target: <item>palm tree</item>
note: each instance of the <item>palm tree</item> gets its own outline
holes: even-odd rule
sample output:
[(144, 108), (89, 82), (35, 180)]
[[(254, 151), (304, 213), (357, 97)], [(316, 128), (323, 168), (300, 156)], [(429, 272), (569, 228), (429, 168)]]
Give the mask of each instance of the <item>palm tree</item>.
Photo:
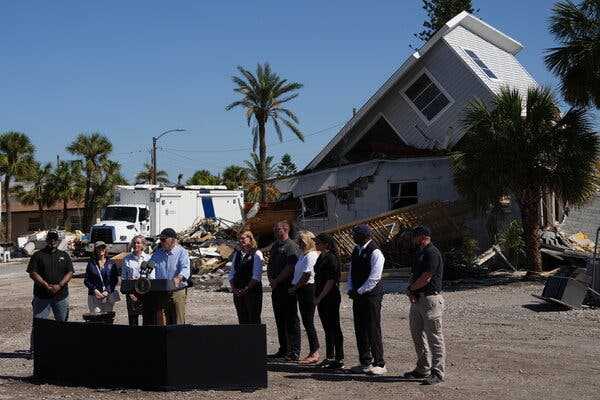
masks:
[(120, 171), (121, 167), (119, 163), (108, 159), (105, 159), (100, 163), (98, 173), (94, 182), (92, 195), (90, 200), (94, 211), (105, 207), (113, 202), (115, 189), (117, 185), (127, 185), (127, 181), (122, 175)]
[(68, 219), (68, 205), (69, 201), (81, 202), (82, 201), (85, 188), (85, 179), (82, 174), (82, 162), (78, 161), (60, 161), (53, 172), (51, 178), (53, 194), (56, 199), (62, 202), (63, 208), (63, 224), (66, 224)]
[[(148, 184), (153, 181), (153, 177), (154, 169), (152, 165), (148, 163), (144, 163), (144, 168), (142, 171), (138, 172), (135, 178), (135, 184)], [(158, 170), (156, 176), (156, 180), (158, 184), (165, 185), (169, 183), (168, 176), (167, 172), (163, 170)]]
[(112, 149), (112, 145), (109, 139), (105, 136), (99, 133), (85, 134), (81, 133), (75, 139), (66, 149), (72, 154), (83, 157), (83, 169), (85, 173), (84, 211), (82, 225), (85, 231), (89, 230), (93, 218), (97, 211), (93, 206), (92, 201), (92, 185), (94, 181), (98, 179), (101, 163), (106, 160)]
[(295, 114), (287, 108), (283, 108), (284, 104), (294, 99), (300, 94), (296, 92), (304, 86), (300, 83), (287, 81), (272, 71), (269, 63), (262, 65), (258, 64), (255, 74), (240, 66), (236, 67), (242, 76), (233, 76), (232, 80), (236, 86), (234, 90), (242, 98), (233, 102), (226, 107), (228, 111), (237, 107), (242, 107), (245, 111), (245, 115), (248, 126), (252, 126), (253, 148), (255, 152), (258, 145), (259, 153), (259, 174), (256, 181), (260, 183), (261, 201), (266, 201), (267, 195), (267, 183), (265, 175), (267, 155), (266, 132), (267, 123), (270, 119), (280, 141), (283, 141), (282, 124), (292, 131), (299, 140), (304, 141), (304, 137), (297, 125), (299, 121)]
[(240, 189), (238, 188), (243, 187), (248, 179), (248, 175), (247, 171), (243, 167), (236, 165), (230, 165), (225, 168), (222, 173), (222, 178), (223, 184), (227, 186), (231, 190)]
[(527, 261), (534, 274), (542, 270), (539, 236), (540, 224), (540, 205), (543, 194), (554, 193), (562, 200), (575, 205), (582, 204), (598, 189), (600, 181), (595, 168), (600, 149), (600, 141), (592, 129), (586, 112), (580, 109), (571, 109), (562, 116), (551, 90), (544, 88), (529, 88), (525, 102), (520, 92), (504, 87), (495, 97), (490, 109), (481, 101), (476, 101), (468, 105), (464, 119), (466, 133), (452, 157), (456, 188), (478, 210), (483, 212), (503, 196), (512, 196), (519, 205), (525, 238)]
[[(256, 153), (251, 153), (251, 159), (244, 161), (248, 179), (246, 183), (247, 199), (253, 202), (258, 201), (262, 202), (267, 201), (275, 201), (278, 197), (280, 193), (279, 192), (272, 182), (276, 175), (276, 167), (272, 165), (273, 156), (268, 156), (266, 159), (264, 173), (261, 170), (261, 165), (260, 160)], [(263, 201), (263, 184), (266, 184), (266, 199)]]
[(575, 106), (584, 107), (592, 105), (600, 109), (600, 0), (584, 0), (578, 4), (568, 0), (558, 2), (553, 8), (552, 15), (550, 19), (550, 31), (561, 44), (557, 47), (548, 49), (545, 58), (546, 66), (561, 79), (561, 91), (566, 101)]
[(11, 206), (9, 198), (11, 180), (15, 178), (20, 178), (30, 174), (34, 166), (33, 155), (35, 149), (28, 136), (23, 133), (10, 131), (0, 134), (0, 165), (0, 174), (4, 176), (3, 191), (6, 215), (5, 240), (12, 240), (12, 219)]
[(203, 169), (195, 172), (186, 182), (187, 185), (221, 185), (221, 178), (217, 175), (213, 175), (209, 170)]
[(33, 169), (25, 179), (25, 181), (31, 185), (26, 189), (21, 186), (17, 188), (16, 193), (17, 197), (23, 204), (30, 205), (36, 205), (38, 208), (42, 229), (46, 229), (45, 210), (54, 205), (56, 201), (52, 188), (53, 182), (51, 182), (52, 166), (49, 162), (43, 166), (36, 162), (35, 163)]

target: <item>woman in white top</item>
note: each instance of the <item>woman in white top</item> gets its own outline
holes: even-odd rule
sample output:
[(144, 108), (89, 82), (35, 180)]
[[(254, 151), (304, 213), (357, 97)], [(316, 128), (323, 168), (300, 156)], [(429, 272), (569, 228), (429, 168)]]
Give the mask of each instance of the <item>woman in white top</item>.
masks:
[(315, 364), (319, 362), (320, 357), (319, 352), (319, 343), (317, 334), (314, 323), (315, 308), (314, 267), (319, 255), (316, 249), (314, 240), (315, 235), (308, 231), (301, 231), (298, 237), (298, 243), (303, 255), (298, 261), (295, 266), (290, 293), (296, 294), (303, 325), (308, 337), (310, 351), (307, 357), (299, 361), (302, 364)]
[[(130, 247), (131, 253), (125, 257), (121, 273), (122, 280), (138, 279), (140, 276), (140, 267), (141, 263), (150, 259), (150, 255), (144, 252), (146, 245), (146, 241), (143, 235), (137, 235), (132, 240)], [(129, 323), (130, 326), (139, 326), (139, 317), (143, 312), (143, 306), (142, 297), (134, 293), (132, 293), (127, 295), (126, 299)], [(149, 277), (150, 279), (154, 279), (154, 271), (152, 271)]]
[(240, 248), (234, 252), (228, 277), (230, 282), (235, 306), (238, 318), (239, 324), (261, 324), (262, 300), (262, 272), (264, 260), (261, 252), (257, 248), (257, 244), (251, 231), (245, 231), (240, 234), (239, 238)]

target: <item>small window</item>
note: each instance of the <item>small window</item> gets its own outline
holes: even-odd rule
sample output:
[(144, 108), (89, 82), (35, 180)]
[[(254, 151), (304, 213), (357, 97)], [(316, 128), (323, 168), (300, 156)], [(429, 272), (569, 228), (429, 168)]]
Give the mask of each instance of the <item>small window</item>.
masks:
[(390, 183), (390, 202), (392, 210), (397, 209), (416, 204), (418, 203), (418, 186), (417, 182), (403, 182), (401, 183)]
[(452, 102), (436, 84), (427, 73), (423, 72), (422, 75), (407, 88), (404, 93), (406, 97), (412, 104), (429, 123), (431, 121), (440, 113)]
[(327, 201), (326, 194), (313, 195), (315, 196), (305, 197), (302, 199), (303, 207), (303, 214), (305, 219), (324, 219), (328, 218)]
[(493, 72), (479, 57), (474, 51), (465, 49), (466, 54), (472, 59), (489, 78), (494, 79), (498, 79), (496, 75)]

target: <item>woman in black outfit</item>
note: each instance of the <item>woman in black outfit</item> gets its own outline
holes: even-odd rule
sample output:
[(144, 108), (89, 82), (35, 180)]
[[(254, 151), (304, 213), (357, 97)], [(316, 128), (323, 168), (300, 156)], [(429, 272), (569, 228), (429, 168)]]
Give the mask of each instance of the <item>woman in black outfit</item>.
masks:
[(239, 238), (240, 248), (232, 255), (232, 263), (229, 274), (229, 278), (233, 295), (233, 298), (238, 318), (239, 324), (261, 324), (262, 298), (262, 286), (261, 282), (262, 270), (264, 261), (262, 253), (257, 248), (257, 244), (251, 231), (245, 231), (240, 234)]
[(330, 235), (326, 234), (321, 234), (317, 236), (315, 241), (316, 247), (320, 254), (314, 267), (315, 275), (315, 301), (325, 333), (326, 345), (326, 358), (321, 364), (324, 368), (333, 369), (338, 369), (343, 368), (344, 362), (343, 339), (343, 335), (340, 323), (340, 307), (341, 299), (339, 287), (340, 275), (340, 268), (336, 253), (335, 243)]

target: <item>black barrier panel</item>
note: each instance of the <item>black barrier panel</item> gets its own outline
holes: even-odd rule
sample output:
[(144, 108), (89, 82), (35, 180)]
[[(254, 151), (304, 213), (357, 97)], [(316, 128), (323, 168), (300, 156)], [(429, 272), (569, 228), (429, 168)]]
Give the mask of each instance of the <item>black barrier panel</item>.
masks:
[(123, 387), (170, 390), (199, 388), (206, 389), (247, 389), (267, 387), (266, 353), (266, 326), (239, 325), (211, 326), (175, 325), (166, 327), (89, 324), (78, 322), (60, 322), (52, 320), (35, 319), (33, 335), (34, 347), (34, 378), (55, 383), (100, 387)]

